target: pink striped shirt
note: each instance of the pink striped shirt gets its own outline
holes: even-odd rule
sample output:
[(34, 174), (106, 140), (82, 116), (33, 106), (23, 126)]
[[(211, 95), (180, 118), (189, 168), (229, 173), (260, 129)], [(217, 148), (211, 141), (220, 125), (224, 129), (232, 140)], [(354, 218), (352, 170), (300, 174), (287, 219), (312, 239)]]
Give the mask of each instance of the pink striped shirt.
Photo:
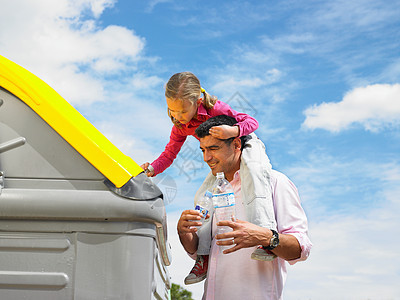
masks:
[(227, 104), (218, 100), (212, 109), (206, 110), (202, 103), (198, 108), (197, 117), (192, 119), (188, 124), (182, 124), (181, 129), (174, 125), (171, 131), (170, 140), (162, 153), (156, 160), (151, 163), (154, 169), (154, 175), (161, 173), (171, 165), (189, 135), (193, 136), (199, 140), (199, 138), (195, 135), (195, 131), (200, 124), (212, 117), (219, 115), (227, 115), (235, 118), (239, 127), (239, 136), (247, 135), (255, 131), (258, 127), (258, 122), (253, 118), (247, 114), (238, 112), (234, 110)]
[[(213, 237), (209, 261), (207, 278), (204, 286), (205, 290), (203, 300), (245, 299), (254, 300), (281, 300), (286, 279), (288, 266), (307, 259), (312, 248), (312, 244), (308, 236), (308, 227), (307, 218), (301, 204), (297, 189), (293, 183), (282, 173), (272, 170), (271, 175), (271, 183), (274, 209), (279, 233), (292, 235), (297, 238), (302, 250), (300, 258), (290, 261), (286, 261), (279, 257), (270, 262), (257, 261), (250, 258), (255, 248), (244, 248), (230, 254), (222, 254)], [(230, 182), (234, 190), (236, 203), (236, 218), (243, 220), (247, 219), (241, 196), (242, 186), (239, 171), (234, 175), (234, 179)], [(216, 231), (215, 217), (212, 221), (213, 228), (212, 233), (214, 238)], [(191, 256), (196, 258), (196, 253)]]

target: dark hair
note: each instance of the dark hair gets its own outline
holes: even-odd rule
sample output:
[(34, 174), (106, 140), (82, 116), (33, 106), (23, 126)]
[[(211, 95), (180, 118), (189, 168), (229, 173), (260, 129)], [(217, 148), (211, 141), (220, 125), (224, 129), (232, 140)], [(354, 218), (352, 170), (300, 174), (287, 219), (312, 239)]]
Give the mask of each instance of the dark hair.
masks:
[[(237, 122), (235, 118), (227, 115), (218, 115), (207, 120), (201, 124), (199, 126), (195, 131), (195, 133), (199, 138), (203, 138), (208, 135), (210, 135), (209, 131), (212, 127), (216, 126), (225, 125), (233, 126), (237, 124)], [(241, 149), (243, 149), (244, 145), (251, 137), (249, 136), (242, 136), (241, 138), (240, 136), (241, 142)], [(223, 140), (226, 144), (230, 145), (235, 138), (236, 137), (234, 137), (227, 139)]]

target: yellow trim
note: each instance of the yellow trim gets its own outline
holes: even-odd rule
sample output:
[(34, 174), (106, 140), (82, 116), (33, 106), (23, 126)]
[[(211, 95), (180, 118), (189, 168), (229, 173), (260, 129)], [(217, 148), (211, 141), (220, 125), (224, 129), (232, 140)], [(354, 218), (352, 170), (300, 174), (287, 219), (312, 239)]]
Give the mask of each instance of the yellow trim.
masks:
[(24, 102), (30, 107), (98, 170), (118, 188), (122, 186), (132, 177), (134, 177), (143, 171), (141, 167), (129, 157), (125, 155), (115, 146), (75, 109), (54, 90), (43, 81), (28, 71), (0, 55), (0, 86), (12, 93)]

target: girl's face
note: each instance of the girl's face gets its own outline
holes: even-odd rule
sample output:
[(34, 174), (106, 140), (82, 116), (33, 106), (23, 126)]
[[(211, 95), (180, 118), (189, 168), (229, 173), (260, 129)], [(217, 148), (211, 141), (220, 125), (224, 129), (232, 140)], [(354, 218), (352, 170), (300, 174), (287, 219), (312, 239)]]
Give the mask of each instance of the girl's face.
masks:
[(168, 108), (172, 116), (182, 124), (187, 124), (196, 115), (198, 106), (201, 102), (201, 98), (195, 103), (192, 102), (187, 100), (182, 101), (178, 99), (176, 99), (166, 98)]

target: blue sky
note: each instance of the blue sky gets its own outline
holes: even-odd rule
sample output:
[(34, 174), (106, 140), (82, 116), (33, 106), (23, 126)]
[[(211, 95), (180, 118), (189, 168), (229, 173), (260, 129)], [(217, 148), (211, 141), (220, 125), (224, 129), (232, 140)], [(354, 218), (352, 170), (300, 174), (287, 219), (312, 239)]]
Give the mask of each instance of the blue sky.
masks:
[[(264, 142), (274, 168), (286, 174), (297, 186), (309, 220), (310, 234), (314, 247), (309, 260), (289, 268), (285, 299), (399, 299), (400, 263), (398, 256), (399, 243), (400, 172), (400, 1), (367, 0), (345, 1), (125, 1), (103, 0), (55, 1), (1, 0), (2, 14), (0, 21), (0, 54), (23, 66), (44, 80), (73, 105), (117, 146), (139, 164), (157, 158), (167, 142), (172, 124), (167, 117), (163, 86), (173, 73), (190, 70), (198, 76), (204, 88), (235, 108), (252, 114), (260, 123), (257, 134)], [(192, 264), (180, 248), (175, 232), (176, 221), (182, 210), (192, 207), (194, 193), (209, 170), (202, 162), (197, 140), (189, 139), (173, 166), (154, 179), (168, 196), (167, 206), (173, 261), (170, 271), (173, 282), (183, 285), (183, 279)], [(199, 299), (202, 284), (187, 287)]]

